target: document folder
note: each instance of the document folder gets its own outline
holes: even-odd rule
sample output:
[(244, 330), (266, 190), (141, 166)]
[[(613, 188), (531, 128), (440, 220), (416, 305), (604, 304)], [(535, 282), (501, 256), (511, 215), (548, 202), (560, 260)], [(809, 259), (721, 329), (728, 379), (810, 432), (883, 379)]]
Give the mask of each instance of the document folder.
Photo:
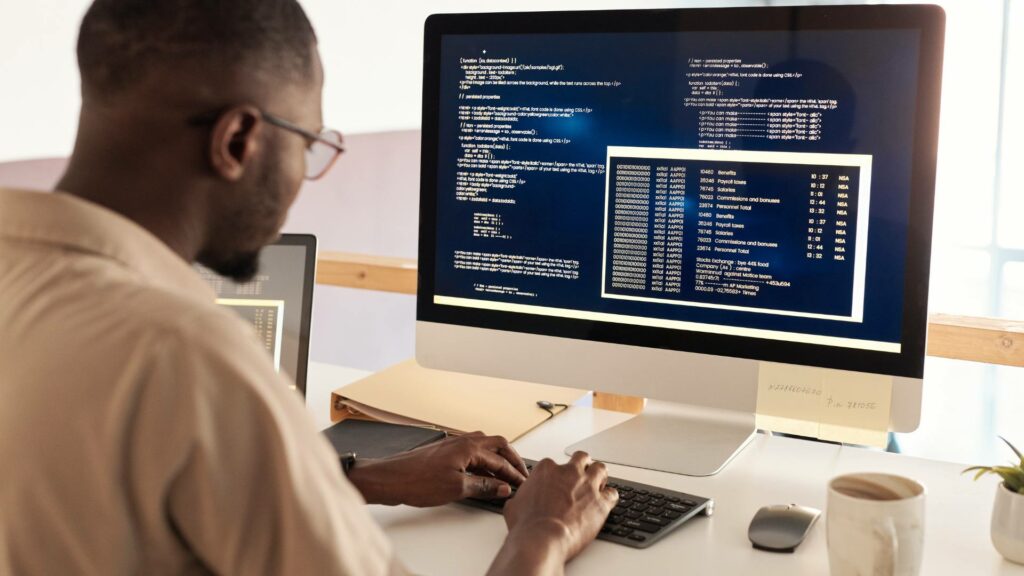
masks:
[[(460, 434), (479, 430), (489, 435), (499, 435), (513, 441), (587, 394), (585, 390), (553, 386), (423, 368), (413, 360), (407, 360), (337, 390), (332, 394), (331, 411), (332, 422), (353, 417), (417, 426), (432, 426), (452, 434)], [(550, 412), (537, 405), (540, 400), (556, 405)]]

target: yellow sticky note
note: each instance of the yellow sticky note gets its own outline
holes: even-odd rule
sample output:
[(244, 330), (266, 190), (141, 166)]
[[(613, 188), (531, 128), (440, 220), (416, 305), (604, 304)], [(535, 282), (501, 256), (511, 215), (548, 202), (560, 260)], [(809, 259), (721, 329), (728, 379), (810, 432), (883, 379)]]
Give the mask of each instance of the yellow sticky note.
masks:
[(832, 370), (824, 370), (822, 405), (819, 434), (822, 439), (882, 447), (887, 444), (887, 434), (891, 410), (892, 378), (888, 376)]
[(820, 368), (761, 362), (759, 368), (757, 404), (755, 421), (757, 428), (815, 438), (819, 436), (819, 418), (823, 394)]
[(886, 376), (802, 366), (760, 362), (759, 372), (756, 425), (761, 429), (847, 443), (885, 447), (891, 410), (892, 378)]

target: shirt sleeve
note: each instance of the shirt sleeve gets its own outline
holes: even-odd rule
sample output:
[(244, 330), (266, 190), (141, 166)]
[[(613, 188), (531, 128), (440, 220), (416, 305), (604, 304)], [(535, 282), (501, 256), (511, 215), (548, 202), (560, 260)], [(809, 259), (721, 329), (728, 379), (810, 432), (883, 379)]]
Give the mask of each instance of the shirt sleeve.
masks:
[[(183, 543), (207, 569), (219, 574), (400, 574), (406, 572), (394, 558), (389, 541), (369, 514), (359, 492), (344, 478), (335, 452), (314, 425), (299, 396), (275, 370), (245, 323), (215, 313), (182, 323), (184, 327), (162, 337), (139, 397), (129, 449), (129, 474), (139, 502), (162, 501), (164, 510), (149, 511), (153, 515), (163, 514)], [(161, 494), (140, 493), (157, 489)]]

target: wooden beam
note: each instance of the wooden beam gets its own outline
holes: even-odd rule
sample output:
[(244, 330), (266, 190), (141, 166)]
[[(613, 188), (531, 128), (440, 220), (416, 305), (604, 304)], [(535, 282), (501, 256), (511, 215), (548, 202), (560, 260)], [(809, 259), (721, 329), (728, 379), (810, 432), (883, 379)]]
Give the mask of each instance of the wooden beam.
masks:
[(417, 262), (413, 259), (374, 256), (339, 252), (321, 252), (318, 257), (316, 282), (321, 284), (371, 290), (394, 292), (406, 294), (415, 294), (417, 287)]
[(929, 328), (927, 354), (931, 356), (995, 364), (1024, 367), (1024, 321), (1019, 321), (938, 314), (929, 317)]
[(602, 409), (629, 413), (638, 414), (643, 410), (646, 398), (604, 393), (595, 391), (593, 394), (593, 407)]

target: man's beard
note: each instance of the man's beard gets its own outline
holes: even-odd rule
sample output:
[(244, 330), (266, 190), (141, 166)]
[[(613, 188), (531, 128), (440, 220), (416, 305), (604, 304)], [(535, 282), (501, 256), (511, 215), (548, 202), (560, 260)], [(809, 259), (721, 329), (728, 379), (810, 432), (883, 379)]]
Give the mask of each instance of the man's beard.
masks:
[[(248, 194), (245, 205), (236, 208), (221, 224), (218, 230), (220, 234), (213, 244), (222, 246), (243, 243), (253, 245), (252, 239), (261, 237), (265, 232), (264, 227), (266, 222), (275, 222), (281, 210), (279, 200), (274, 191), (279, 188), (276, 176), (269, 167), (258, 175), (254, 193)], [(200, 263), (220, 275), (239, 283), (251, 280), (259, 272), (259, 259), (261, 248), (255, 250), (222, 252), (217, 250), (206, 250), (200, 253), (197, 258)]]
[(214, 262), (204, 263), (208, 267), (218, 274), (239, 283), (244, 283), (254, 278), (259, 270), (259, 251), (254, 252), (236, 253), (227, 258)]

